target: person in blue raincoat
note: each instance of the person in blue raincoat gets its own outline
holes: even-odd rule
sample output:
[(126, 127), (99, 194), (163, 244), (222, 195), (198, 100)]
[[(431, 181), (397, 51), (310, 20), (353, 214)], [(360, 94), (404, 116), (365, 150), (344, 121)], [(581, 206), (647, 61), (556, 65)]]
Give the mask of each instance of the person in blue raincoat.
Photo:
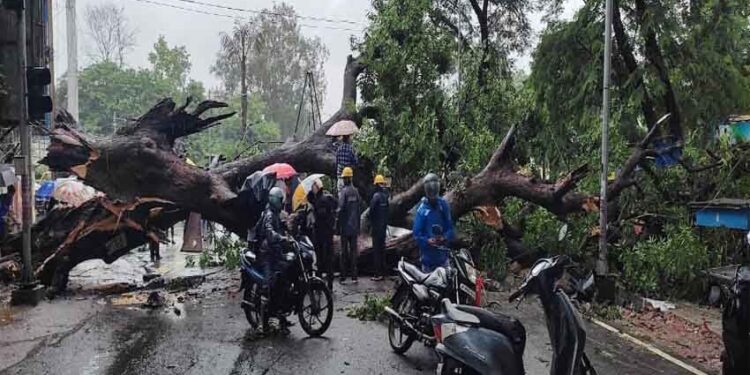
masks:
[(418, 205), (413, 227), (413, 235), (419, 246), (421, 264), (423, 272), (432, 272), (436, 267), (448, 266), (448, 254), (439, 247), (448, 248), (454, 237), (454, 229), (449, 205), (443, 197), (439, 196), (440, 188), (440, 182), (437, 175), (430, 173), (424, 177), (424, 186), (425, 196)]

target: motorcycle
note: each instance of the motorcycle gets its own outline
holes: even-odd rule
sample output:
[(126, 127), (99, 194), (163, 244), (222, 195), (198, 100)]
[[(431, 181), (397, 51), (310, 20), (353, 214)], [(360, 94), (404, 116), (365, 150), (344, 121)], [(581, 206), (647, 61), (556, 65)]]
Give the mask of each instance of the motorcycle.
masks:
[[(493, 329), (487, 325), (489, 311), (474, 311), (461, 306), (456, 306), (445, 299), (442, 304), (442, 313), (432, 318), (434, 335), (437, 341), (436, 350), (440, 358), (437, 374), (480, 374), (521, 375), (525, 373), (523, 363), (523, 346), (525, 333), (506, 325)], [(521, 301), (528, 295), (538, 295), (544, 310), (553, 351), (550, 374), (555, 375), (597, 375), (585, 353), (586, 332), (578, 313), (567, 294), (556, 285), (569, 261), (567, 256), (538, 260), (518, 290), (510, 296), (509, 301)]]
[(302, 329), (309, 335), (314, 337), (322, 335), (330, 326), (333, 316), (333, 300), (331, 291), (323, 280), (316, 275), (316, 259), (312, 244), (307, 236), (301, 236), (292, 241), (292, 250), (284, 254), (272, 288), (265, 287), (266, 278), (253, 250), (245, 249), (241, 257), (241, 285), (240, 290), (244, 290), (242, 305), (247, 320), (254, 329), (260, 328), (267, 331), (269, 318), (297, 314)]
[(728, 297), (723, 306), (722, 323), (722, 336), (725, 348), (722, 354), (722, 375), (737, 375), (750, 373), (750, 266), (745, 265), (737, 268), (732, 286), (724, 291)]
[(464, 249), (454, 251), (445, 247), (439, 247), (440, 251), (448, 252), (449, 264), (447, 268), (439, 267), (430, 273), (423, 273), (418, 267), (406, 262), (402, 257), (397, 266), (399, 281), (389, 307), (384, 310), (389, 314), (388, 335), (390, 345), (394, 352), (402, 354), (409, 350), (414, 341), (418, 340), (429, 346), (434, 346), (435, 339), (432, 333), (430, 318), (440, 310), (440, 302), (444, 297), (458, 303), (480, 305), (483, 291), (483, 280), (474, 267), (474, 262), (468, 250)]

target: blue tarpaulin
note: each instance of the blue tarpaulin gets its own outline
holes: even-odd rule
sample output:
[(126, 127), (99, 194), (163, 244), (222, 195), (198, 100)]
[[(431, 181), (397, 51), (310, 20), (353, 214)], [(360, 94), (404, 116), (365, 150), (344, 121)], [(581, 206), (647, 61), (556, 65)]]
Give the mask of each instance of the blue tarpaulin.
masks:
[(36, 200), (47, 200), (51, 199), (55, 188), (55, 182), (50, 180), (41, 183), (40, 187), (36, 190), (35, 196)]

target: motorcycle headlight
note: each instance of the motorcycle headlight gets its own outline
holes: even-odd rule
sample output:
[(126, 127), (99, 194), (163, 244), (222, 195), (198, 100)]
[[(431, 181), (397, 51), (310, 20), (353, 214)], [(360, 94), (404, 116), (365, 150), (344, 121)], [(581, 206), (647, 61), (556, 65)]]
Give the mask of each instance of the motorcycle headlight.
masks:
[(478, 272), (474, 267), (469, 264), (465, 264), (466, 273), (468, 278), (471, 283), (476, 284), (477, 276), (478, 276)]

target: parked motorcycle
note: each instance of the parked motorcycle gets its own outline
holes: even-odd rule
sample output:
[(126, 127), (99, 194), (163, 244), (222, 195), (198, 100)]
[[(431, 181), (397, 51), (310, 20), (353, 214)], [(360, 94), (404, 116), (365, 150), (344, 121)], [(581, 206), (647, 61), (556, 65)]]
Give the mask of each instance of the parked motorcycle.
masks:
[[(442, 304), (442, 314), (436, 316), (432, 319), (434, 335), (437, 341), (436, 349), (440, 358), (437, 374), (489, 374), (516, 375), (524, 374), (523, 357), (523, 345), (525, 337), (521, 340), (519, 336), (521, 332), (512, 326), (501, 326), (491, 329), (488, 325), (487, 311), (473, 311), (462, 306), (456, 306), (445, 299)], [(510, 296), (509, 301), (522, 300), (529, 295), (538, 295), (544, 310), (553, 351), (550, 374), (555, 375), (597, 375), (585, 353), (586, 332), (577, 311), (567, 294), (556, 285), (569, 261), (568, 257), (560, 256), (537, 261), (519, 289)]]
[(267, 330), (269, 317), (288, 316), (296, 313), (302, 328), (309, 336), (321, 336), (329, 327), (333, 317), (333, 300), (331, 291), (323, 280), (316, 275), (316, 259), (312, 244), (307, 236), (301, 236), (292, 241), (292, 251), (283, 254), (281, 262), (273, 288), (264, 288), (265, 278), (261, 265), (257, 263), (255, 251), (245, 248), (241, 257), (241, 290), (244, 290), (242, 305), (247, 320), (253, 328)]
[(391, 307), (386, 307), (386, 311), (389, 315), (388, 334), (390, 346), (396, 353), (403, 354), (409, 349), (415, 340), (419, 340), (429, 346), (434, 346), (435, 339), (432, 333), (430, 318), (440, 310), (440, 301), (445, 298), (458, 303), (480, 305), (483, 288), (483, 282), (474, 266), (473, 260), (468, 250), (464, 249), (454, 251), (444, 246), (439, 249), (448, 253), (449, 264), (447, 268), (439, 267), (430, 273), (423, 273), (418, 267), (407, 262), (402, 258), (397, 265), (399, 280), (396, 291), (391, 299)]
[(723, 365), (722, 370), (722, 375), (738, 375), (750, 373), (750, 266), (738, 266), (732, 286), (725, 292), (729, 298), (724, 302), (722, 318), (722, 336), (725, 348), (722, 354)]

